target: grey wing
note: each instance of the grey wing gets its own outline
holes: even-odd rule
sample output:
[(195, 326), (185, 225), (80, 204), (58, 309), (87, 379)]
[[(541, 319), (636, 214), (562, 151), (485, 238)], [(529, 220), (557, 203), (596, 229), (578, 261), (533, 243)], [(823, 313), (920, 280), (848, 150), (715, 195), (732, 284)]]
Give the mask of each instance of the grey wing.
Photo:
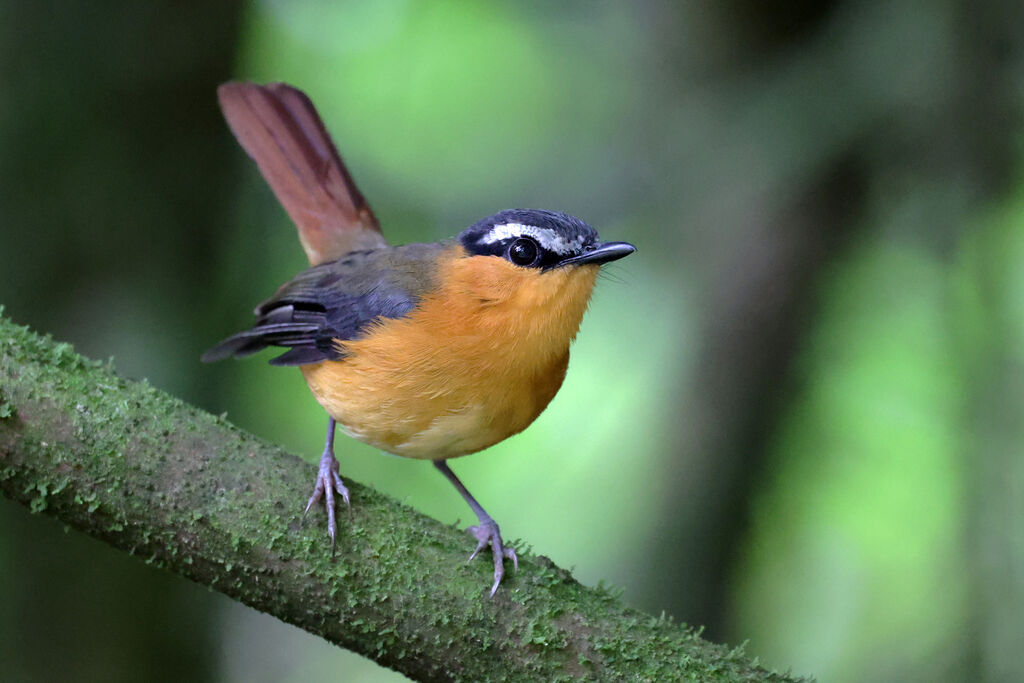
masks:
[(233, 335), (202, 355), (202, 362), (213, 362), (229, 357), (245, 357), (270, 346), (287, 347), (286, 353), (272, 359), (269, 364), (289, 366), (312, 364), (344, 357), (333, 341), (337, 339), (348, 340), (357, 338), (370, 323), (381, 318), (397, 318), (405, 315), (418, 303), (418, 294), (397, 279), (389, 276), (392, 271), (376, 252), (351, 252), (341, 260), (320, 265), (303, 271), (256, 308), (257, 321), (251, 329)]

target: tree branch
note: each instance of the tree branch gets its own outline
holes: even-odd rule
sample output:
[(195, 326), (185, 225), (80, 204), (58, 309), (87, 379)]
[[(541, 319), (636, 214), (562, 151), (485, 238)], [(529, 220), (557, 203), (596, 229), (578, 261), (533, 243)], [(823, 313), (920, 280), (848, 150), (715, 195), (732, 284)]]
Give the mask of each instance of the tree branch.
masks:
[(372, 490), (347, 480), (353, 499), (351, 519), (342, 527), (333, 561), (317, 514), (304, 522), (300, 507), (312, 478), (311, 465), (147, 385), (118, 378), (111, 368), (77, 355), (68, 344), (54, 342), (0, 317), (0, 489), (6, 496), (131, 553), (419, 680), (551, 680), (573, 678), (647, 680), (793, 680), (749, 662), (739, 650), (703, 642), (694, 631), (625, 607), (608, 590), (586, 588), (544, 557), (521, 553), (519, 571), (506, 577), (494, 599), (488, 599), (491, 562), (465, 563), (466, 536)]

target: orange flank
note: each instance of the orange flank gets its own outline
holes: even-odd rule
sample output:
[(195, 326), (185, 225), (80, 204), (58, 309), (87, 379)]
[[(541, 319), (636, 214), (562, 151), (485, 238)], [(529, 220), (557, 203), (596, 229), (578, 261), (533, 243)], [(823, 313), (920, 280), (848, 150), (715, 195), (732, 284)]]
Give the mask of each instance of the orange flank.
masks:
[(576, 334), (596, 280), (598, 264), (538, 272), (518, 267), (502, 258), (469, 258), (460, 245), (442, 255), (435, 272), (444, 274), (438, 289), (424, 296), (417, 307), (404, 317), (379, 320), (361, 339), (336, 342), (346, 358), (301, 367), (310, 389), (322, 406), (351, 436), (388, 452), (407, 457), (437, 460), (474, 453), (523, 430), (543, 411), (564, 381), (570, 344)]

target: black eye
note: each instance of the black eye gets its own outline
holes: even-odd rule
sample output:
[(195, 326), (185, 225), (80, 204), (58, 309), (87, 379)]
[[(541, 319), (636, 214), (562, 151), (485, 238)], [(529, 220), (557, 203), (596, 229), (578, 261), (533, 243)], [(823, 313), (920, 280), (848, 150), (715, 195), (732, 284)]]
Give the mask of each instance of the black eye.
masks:
[(539, 248), (535, 241), (529, 238), (522, 237), (515, 240), (508, 248), (508, 258), (512, 263), (522, 266), (530, 266), (535, 264), (538, 259), (539, 253)]

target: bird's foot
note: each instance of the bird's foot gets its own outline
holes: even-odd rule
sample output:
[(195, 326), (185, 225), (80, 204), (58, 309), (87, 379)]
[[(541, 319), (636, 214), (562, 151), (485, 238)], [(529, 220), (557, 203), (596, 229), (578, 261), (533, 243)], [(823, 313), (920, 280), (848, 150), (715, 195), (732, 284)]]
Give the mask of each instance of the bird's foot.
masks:
[(489, 595), (493, 597), (504, 575), (504, 558), (512, 559), (514, 570), (518, 570), (518, 559), (514, 548), (504, 546), (497, 523), (489, 519), (484, 521), (478, 526), (470, 526), (466, 531), (478, 540), (478, 544), (466, 563), (471, 561), (485, 548), (490, 545), (492, 549), (494, 564), (494, 582)]
[(339, 468), (338, 462), (331, 451), (325, 450), (321, 458), (315, 488), (313, 493), (308, 502), (303, 514), (306, 514), (323, 496), (328, 516), (328, 533), (331, 539), (332, 553), (334, 549), (336, 536), (335, 492), (341, 495), (351, 515), (350, 497), (349, 492), (343, 483), (338, 472)]

